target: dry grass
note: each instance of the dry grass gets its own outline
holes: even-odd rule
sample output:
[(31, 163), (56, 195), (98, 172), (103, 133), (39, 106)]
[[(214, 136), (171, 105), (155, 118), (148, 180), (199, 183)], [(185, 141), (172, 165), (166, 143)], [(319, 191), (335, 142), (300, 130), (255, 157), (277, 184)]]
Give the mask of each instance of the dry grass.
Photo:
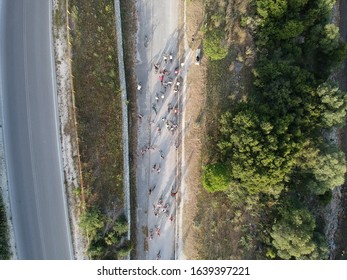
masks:
[[(204, 80), (206, 65), (206, 60), (203, 60), (200, 67), (194, 66), (194, 70), (191, 69), (188, 75), (188, 89), (185, 108), (186, 115), (184, 127), (186, 128), (185, 133), (185, 162), (187, 167), (185, 176), (186, 186), (186, 190), (184, 195), (183, 222), (182, 235), (184, 246), (183, 250), (188, 259), (198, 259), (198, 254), (196, 244), (196, 230), (193, 223), (194, 218), (198, 210), (196, 196), (201, 190), (200, 183), (201, 157), (202, 143), (201, 141), (202, 137), (201, 116), (205, 102), (205, 88), (204, 83), (199, 82)], [(190, 47), (194, 49), (198, 48), (201, 43), (201, 34), (199, 31), (202, 24), (204, 10), (201, 1), (189, 1), (187, 5), (187, 33), (188, 39), (195, 35), (195, 41), (190, 43)]]
[(80, 154), (81, 158), (83, 179), (87, 205), (97, 207), (113, 221), (123, 209), (123, 177), (122, 127), (121, 98), (119, 88), (116, 37), (114, 25), (114, 10), (112, 1), (83, 1), (71, 0), (69, 9), (71, 13), (72, 63), (72, 71), (74, 79), (75, 102), (77, 109), (77, 116)]
[[(202, 56), (202, 64), (189, 73), (188, 81), (189, 85), (186, 108), (186, 123), (185, 150), (187, 166), (186, 182), (187, 188), (185, 199), (183, 236), (185, 256), (189, 259), (251, 259), (256, 258), (254, 249), (256, 244), (254, 240), (255, 229), (253, 225), (257, 223), (257, 215), (253, 215), (256, 211), (243, 201), (234, 200), (221, 193), (217, 194), (209, 194), (202, 188), (201, 181), (202, 167), (215, 159), (217, 152), (216, 143), (219, 138), (219, 120), (222, 113), (229, 109), (242, 99), (246, 99), (248, 92), (252, 89), (251, 82), (251, 71), (253, 64), (253, 40), (248, 31), (240, 26), (241, 15), (246, 15), (249, 1), (235, 0), (220, 0), (209, 7), (224, 9), (228, 18), (225, 29), (231, 31), (228, 35), (229, 53), (225, 59), (215, 62), (208, 61), (206, 57)], [(192, 0), (187, 4), (187, 31), (189, 38), (195, 35), (195, 41), (190, 43), (191, 47), (195, 49), (202, 44), (201, 40), (202, 36), (200, 29), (203, 25), (204, 15), (215, 11), (207, 10), (201, 2)]]

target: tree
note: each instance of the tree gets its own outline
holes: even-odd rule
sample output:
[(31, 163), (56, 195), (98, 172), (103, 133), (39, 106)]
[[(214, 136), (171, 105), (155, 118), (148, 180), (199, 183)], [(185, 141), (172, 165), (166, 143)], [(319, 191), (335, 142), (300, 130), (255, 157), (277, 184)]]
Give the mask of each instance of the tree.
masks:
[(81, 215), (80, 224), (81, 229), (83, 230), (87, 238), (89, 243), (97, 238), (100, 228), (101, 230), (104, 226), (104, 220), (100, 211), (94, 208), (90, 208), (92, 209), (88, 209)]
[(203, 173), (203, 187), (208, 191), (212, 193), (214, 192), (227, 190), (230, 185), (231, 181), (230, 174), (230, 170), (227, 166), (226, 164), (218, 163), (214, 163), (216, 164), (211, 164), (206, 167)]
[(346, 114), (347, 106), (347, 97), (346, 93), (339, 90), (339, 88), (326, 83), (325, 83), (318, 87), (317, 91), (317, 95), (319, 98), (319, 102), (317, 108), (319, 108), (321, 117), (322, 125), (325, 127), (331, 127), (344, 124)]
[(304, 7), (307, 3), (310, 0), (292, 0), (288, 1), (288, 7), (292, 10), (297, 11)]
[(310, 189), (315, 193), (320, 195), (325, 193), (325, 192), (343, 184), (346, 171), (346, 163), (345, 156), (343, 152), (336, 149), (331, 148), (318, 156), (316, 163), (312, 170), (315, 180), (310, 183)]
[(326, 24), (323, 29), (322, 32), (322, 36), (320, 40), (320, 45), (324, 53), (329, 53), (333, 51), (337, 48), (338, 48), (340, 40), (339, 28), (334, 24)]
[(126, 233), (128, 232), (128, 223), (125, 216), (123, 215), (122, 215), (116, 220), (115, 224), (113, 228), (116, 233), (120, 236), (122, 236)]
[(283, 40), (286, 40), (291, 38), (295, 38), (302, 34), (302, 33), (304, 30), (304, 23), (298, 20), (289, 20), (287, 21), (286, 21), (283, 27), (283, 28), (280, 29), (278, 33), (278, 37)]
[(269, 18), (267, 17), (280, 18), (287, 10), (287, 1), (285, 0), (257, 0), (256, 3), (257, 7), (257, 11), (260, 16), (265, 19)]
[(221, 30), (215, 29), (214, 30), (208, 31), (206, 33), (204, 37), (203, 43), (204, 49), (205, 54), (212, 60), (219, 60), (225, 58), (228, 53), (228, 51), (227, 46), (223, 45), (224, 38), (224, 34)]
[(258, 115), (255, 109), (249, 107), (245, 108), (234, 116), (227, 114), (223, 115), (221, 119), (221, 131), (223, 138), (218, 144), (222, 153), (229, 161), (231, 179), (232, 185), (240, 185), (246, 189), (252, 194), (260, 193), (260, 192), (276, 196), (280, 194), (294, 164), (293, 153), (295, 153), (294, 146), (290, 137), (283, 137), (283, 133), (288, 129), (288, 125), (289, 119), (283, 119), (277, 120), (276, 126), (264, 117), (262, 115)]
[(314, 255), (317, 250), (317, 246), (313, 240), (313, 232), (316, 226), (314, 218), (307, 209), (302, 208), (296, 209), (287, 209), (282, 209), (280, 218), (275, 223), (272, 228), (272, 232), (270, 234), (273, 239), (272, 244), (277, 250), (277, 254), (280, 258), (289, 260), (290, 259), (309, 259)]

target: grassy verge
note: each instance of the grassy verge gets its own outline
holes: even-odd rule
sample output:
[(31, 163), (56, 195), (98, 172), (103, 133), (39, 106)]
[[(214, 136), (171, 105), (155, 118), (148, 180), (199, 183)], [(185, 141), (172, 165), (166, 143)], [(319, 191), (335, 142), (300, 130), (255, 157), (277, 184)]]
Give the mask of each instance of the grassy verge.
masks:
[(0, 260), (5, 260), (10, 259), (10, 249), (9, 245), (8, 228), (6, 214), (1, 195), (0, 198)]
[[(253, 65), (253, 40), (246, 29), (240, 26), (241, 17), (247, 14), (249, 1), (234, 1), (222, 0), (220, 1), (206, 1), (205, 6), (205, 15), (203, 32), (216, 24), (222, 29), (227, 31), (227, 39), (224, 43), (228, 50), (225, 58), (217, 61), (208, 61), (206, 68), (206, 85), (204, 89), (206, 96), (206, 101), (204, 107), (196, 121), (202, 124), (202, 147), (207, 147), (202, 150), (201, 166), (205, 166), (217, 160), (216, 156), (218, 153), (216, 144), (220, 136), (219, 130), (220, 116), (240, 101), (247, 99), (247, 93), (252, 90), (251, 73)], [(195, 240), (198, 259), (251, 259), (256, 258), (255, 250), (256, 244), (254, 236), (259, 232), (260, 226), (254, 227), (259, 222), (258, 214), (260, 210), (257, 204), (246, 200), (246, 194), (240, 191), (231, 195), (220, 193), (211, 194), (202, 189), (197, 195), (197, 210), (193, 222), (195, 230)], [(191, 30), (196, 39), (200, 37), (200, 32)], [(223, 11), (218, 17), (214, 16), (216, 12)], [(232, 16), (229, 15), (232, 10)], [(197, 44), (195, 39), (194, 45)]]
[(85, 211), (81, 218), (81, 226), (90, 243), (88, 253), (91, 259), (113, 259), (122, 258), (130, 248), (129, 244), (124, 241), (124, 220), (121, 216), (123, 212), (123, 164), (121, 96), (119, 85), (115, 27), (113, 0), (101, 1), (83, 1), (71, 0), (68, 7), (70, 14), (69, 25), (71, 29), (70, 34), (72, 46), (72, 68), (77, 116), (79, 141), (85, 202)]

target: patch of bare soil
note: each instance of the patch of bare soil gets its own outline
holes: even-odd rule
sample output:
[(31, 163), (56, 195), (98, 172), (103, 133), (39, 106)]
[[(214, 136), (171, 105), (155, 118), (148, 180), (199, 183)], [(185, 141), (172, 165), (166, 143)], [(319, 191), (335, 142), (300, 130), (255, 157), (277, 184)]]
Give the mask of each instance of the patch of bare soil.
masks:
[[(233, 201), (224, 194), (209, 194), (202, 188), (201, 179), (203, 166), (214, 160), (217, 149), (216, 145), (219, 135), (219, 120), (222, 113), (231, 106), (240, 100), (247, 98), (247, 94), (251, 88), (251, 70), (253, 65), (254, 53), (253, 40), (248, 30), (240, 26), (240, 17), (247, 14), (249, 1), (235, 0), (219, 0), (216, 5), (224, 7), (228, 20), (227, 24), (229, 51), (228, 56), (223, 60), (212, 62), (205, 56), (202, 48), (202, 62), (200, 66), (193, 65), (189, 71), (187, 99), (185, 106), (186, 115), (185, 132), (186, 191), (184, 195), (185, 199), (183, 214), (184, 218), (182, 236), (184, 244), (184, 254), (189, 259), (250, 259), (255, 258), (254, 251), (255, 246), (251, 228), (257, 223), (257, 216), (251, 215), (252, 210), (247, 208), (249, 204)], [(198, 47), (202, 47), (202, 34), (200, 30), (204, 23), (205, 12), (209, 12), (201, 1), (192, 0), (187, 2), (187, 34), (190, 46), (195, 51)]]

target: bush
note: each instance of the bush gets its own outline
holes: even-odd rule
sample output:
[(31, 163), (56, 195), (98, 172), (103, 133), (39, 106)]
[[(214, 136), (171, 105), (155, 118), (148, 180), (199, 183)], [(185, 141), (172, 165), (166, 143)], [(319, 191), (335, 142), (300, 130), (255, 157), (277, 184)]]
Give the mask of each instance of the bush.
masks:
[(303, 208), (299, 209), (284, 209), (281, 214), (281, 216), (275, 223), (272, 228), (271, 236), (273, 239), (272, 244), (277, 250), (277, 254), (280, 258), (289, 260), (290, 259), (310, 259), (317, 249), (317, 246), (313, 240), (313, 232), (316, 226), (314, 216), (306, 209)]
[(224, 35), (222, 31), (218, 30), (214, 30), (212, 31), (207, 31), (204, 38), (203, 45), (205, 54), (212, 60), (219, 60), (225, 58), (228, 53), (228, 51), (227, 47), (223, 45)]
[(81, 229), (84, 231), (85, 235), (88, 239), (89, 243), (90, 242), (96, 239), (99, 234), (100, 228), (101, 230), (104, 226), (105, 222), (102, 215), (100, 211), (94, 208), (90, 208), (92, 209), (88, 209), (81, 215), (80, 224)]
[(230, 184), (230, 171), (228, 167), (224, 164), (220, 163), (215, 163), (217, 164), (211, 164), (206, 167), (204, 171), (203, 178), (203, 185), (206, 190), (211, 193), (219, 191), (223, 191), (227, 190)]
[(124, 215), (121, 215), (116, 221), (114, 227), (115, 232), (120, 236), (122, 236), (128, 232), (128, 223)]

